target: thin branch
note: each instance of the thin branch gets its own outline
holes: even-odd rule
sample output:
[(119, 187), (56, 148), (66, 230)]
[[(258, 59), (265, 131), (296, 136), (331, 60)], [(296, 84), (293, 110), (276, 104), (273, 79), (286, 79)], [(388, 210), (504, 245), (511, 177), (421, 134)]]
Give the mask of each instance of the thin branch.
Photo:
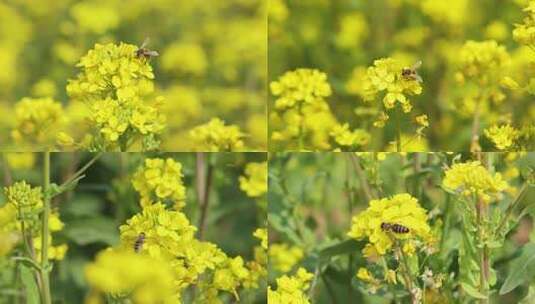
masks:
[(64, 182), (62, 183), (60, 187), (64, 187), (68, 185), (81, 176), (92, 164), (100, 158), (103, 154), (104, 153), (100, 152), (97, 154), (81, 168), (77, 171), (68, 179)]
[(361, 188), (365, 197), (368, 202), (372, 200), (373, 196), (371, 188), (369, 184), (368, 183), (367, 178), (361, 166), (360, 167), (360, 163), (355, 155), (351, 154), (350, 158), (352, 162), (360, 182)]
[(41, 235), (42, 244), (41, 245), (41, 267), (40, 271), (42, 284), (41, 289), (43, 296), (43, 304), (51, 304), (51, 299), (49, 279), (48, 258), (49, 222), (50, 208), (50, 196), (49, 192), (50, 182), (50, 152), (44, 152), (43, 157), (43, 191), (44, 195), (43, 200), (42, 228)]
[(203, 241), (205, 231), (206, 221), (209, 208), (210, 194), (210, 190), (212, 182), (213, 166), (209, 163), (207, 155), (205, 153), (199, 152), (196, 156), (196, 189), (199, 205), (201, 209), (201, 213), (199, 223), (199, 239)]

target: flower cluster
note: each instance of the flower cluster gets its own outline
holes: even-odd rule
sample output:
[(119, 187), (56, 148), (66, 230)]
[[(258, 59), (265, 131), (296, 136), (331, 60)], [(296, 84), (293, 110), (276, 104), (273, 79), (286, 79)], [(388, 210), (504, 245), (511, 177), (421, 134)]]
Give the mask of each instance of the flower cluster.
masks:
[(360, 13), (351, 13), (353, 14), (348, 14), (342, 17), (340, 21), (340, 29), (335, 38), (335, 42), (338, 47), (344, 49), (354, 49), (360, 46), (363, 40), (367, 38), (369, 34), (369, 28), (364, 15)]
[(508, 188), (508, 184), (502, 177), (500, 173), (491, 174), (490, 172), (477, 161), (472, 161), (470, 162), (454, 164), (452, 167), (445, 171), (445, 175), (442, 184), (445, 189), (451, 191), (461, 194), (464, 198), (472, 199), (474, 195), (479, 199), (486, 203), (488, 203), (500, 197), (502, 192)]
[(327, 79), (327, 75), (324, 73), (317, 70), (305, 69), (296, 69), (298, 70), (287, 72), (277, 80), (279, 81), (273, 81), (270, 85), (271, 91), (274, 96), (278, 96), (275, 102), (275, 108), (279, 110), (295, 107), (300, 107), (302, 104), (313, 103), (317, 102), (331, 95), (332, 91)]
[(410, 76), (405, 76), (401, 73), (405, 67), (398, 61), (392, 58), (383, 58), (374, 61), (374, 65), (368, 68), (366, 72), (366, 76), (363, 80), (363, 88), (366, 96), (365, 101), (369, 101), (374, 100), (379, 92), (386, 91), (382, 100), (386, 109), (393, 109), (398, 102), (402, 108), (403, 112), (407, 113), (412, 110), (412, 105), (406, 95), (418, 95), (422, 93), (422, 87), (420, 81), (414, 77)]
[(331, 137), (333, 137), (337, 145), (348, 148), (361, 147), (366, 146), (369, 142), (372, 136), (368, 132), (362, 129), (356, 129), (352, 131), (349, 128), (349, 124), (346, 123), (342, 125), (339, 124), (334, 127), (330, 133)]
[(472, 79), (475, 79), (481, 85), (487, 85), (493, 80), (488, 77), (495, 77), (496, 73), (494, 71), (501, 69), (510, 61), (510, 57), (505, 48), (493, 40), (480, 42), (474, 41), (467, 41), (461, 49), (459, 54), (460, 72), (457, 77)]
[(293, 303), (306, 304), (310, 303), (308, 296), (306, 295), (306, 291), (310, 286), (309, 282), (312, 280), (313, 274), (309, 273), (303, 268), (299, 268), (295, 276), (289, 276), (285, 275), (277, 279), (277, 289), (272, 291), (271, 285), (268, 289), (268, 303), (273, 304), (291, 304)]
[(205, 52), (199, 44), (193, 43), (176, 43), (170, 45), (163, 51), (163, 55), (161, 59), (163, 69), (180, 74), (186, 74), (196, 76), (200, 76), (204, 74), (207, 68), (208, 64)]
[(143, 166), (139, 167), (133, 177), (132, 182), (133, 186), (139, 193), (141, 197), (141, 205), (145, 207), (155, 202), (171, 202), (176, 210), (180, 210), (184, 206), (185, 202), (186, 190), (182, 180), (183, 176), (182, 171), (182, 165), (170, 158), (164, 159), (154, 158), (156, 159), (146, 159)]
[(259, 163), (247, 163), (245, 170), (245, 175), (239, 178), (240, 185), (240, 189), (244, 191), (249, 197), (259, 197), (263, 195), (267, 192), (268, 182), (267, 162), (263, 162)]
[(93, 290), (89, 297), (91, 303), (95, 302), (99, 304), (103, 294), (112, 294), (118, 297), (129, 295), (135, 303), (173, 303), (177, 301), (172, 301), (174, 293), (173, 276), (169, 268), (166, 264), (147, 255), (139, 255), (132, 252), (121, 250), (108, 249), (103, 251), (98, 254), (95, 261), (85, 267), (85, 276), (89, 284)]
[[(183, 202), (185, 191), (182, 181), (182, 168), (181, 164), (170, 159), (146, 159), (144, 164), (135, 174), (133, 183), (135, 188), (140, 192), (142, 199), (151, 203), (145, 203), (142, 211), (131, 218), (119, 228), (121, 241), (119, 249), (129, 252), (135, 251), (141, 255), (146, 255), (165, 264), (171, 270), (175, 297), (180, 298), (183, 291), (194, 284), (199, 290), (199, 301), (205, 303), (218, 303), (220, 292), (230, 293), (239, 300), (238, 292), (239, 288), (258, 288), (260, 279), (267, 275), (267, 229), (258, 229), (253, 235), (262, 241), (262, 245), (254, 248), (254, 260), (246, 261), (241, 257), (229, 257), (215, 244), (199, 240), (195, 237), (196, 227), (191, 224), (185, 214), (180, 211), (168, 208), (160, 201), (168, 199), (176, 203), (176, 200)], [(144, 240), (142, 244), (136, 245), (141, 234)]]
[(15, 113), (16, 125), (11, 134), (14, 140), (18, 143), (27, 143), (41, 145), (49, 145), (54, 142), (54, 134), (60, 130), (64, 125), (66, 120), (62, 106), (60, 103), (50, 98), (24, 98), (15, 105)]
[[(43, 194), (40, 187), (32, 187), (23, 180), (5, 188), (4, 191), (7, 203), (0, 209), (0, 223), (2, 223), (2, 228), (0, 232), (5, 232), (12, 235), (20, 233), (23, 224), (25, 230), (32, 238), (33, 247), (38, 261), (41, 257), (42, 236), (39, 215), (43, 207)], [(68, 248), (66, 244), (52, 246), (53, 240), (52, 233), (63, 230), (64, 225), (57, 212), (52, 212), (49, 217), (48, 254), (48, 258), (59, 260), (63, 259)]]
[[(197, 284), (202, 291), (203, 296), (209, 298), (216, 298), (219, 291), (226, 291), (237, 296), (237, 289), (242, 286), (255, 287), (252, 278), (259, 278), (258, 272), (252, 273), (256, 270), (261, 271), (260, 263), (249, 262), (246, 266), (241, 257), (230, 258), (214, 244), (197, 240), (194, 236), (196, 228), (190, 224), (187, 218), (182, 212), (168, 210), (160, 202), (144, 208), (142, 212), (127, 220), (127, 224), (120, 227), (121, 235), (121, 246), (126, 250), (133, 251), (135, 242), (142, 232), (145, 236), (145, 241), (139, 249), (139, 253), (148, 255), (153, 258), (164, 262), (172, 269), (174, 285), (178, 295), (190, 285)], [(247, 266), (255, 266), (251, 271)]]
[(519, 131), (514, 128), (509, 124), (506, 124), (501, 126), (495, 125), (489, 128), (484, 130), (484, 134), (490, 139), (499, 150), (505, 150), (512, 147), (519, 135)]
[(304, 256), (304, 253), (302, 249), (296, 246), (290, 246), (287, 244), (272, 244), (269, 248), (269, 254), (270, 264), (274, 269), (283, 273), (286, 273), (292, 270), (293, 267), (298, 263), (299, 263)]
[(96, 132), (90, 147), (94, 149), (104, 149), (108, 150), (118, 147), (122, 150), (126, 149), (137, 140), (142, 140), (143, 149), (151, 149), (158, 145), (156, 138), (165, 128), (165, 117), (159, 112), (162, 98), (158, 97), (151, 103), (144, 101), (154, 90), (153, 80), (154, 76), (152, 68), (144, 57), (138, 57), (136, 54), (137, 46), (122, 43), (104, 45), (98, 44), (83, 57), (77, 65), (83, 69), (76, 79), (70, 80), (67, 86), (67, 92), (72, 99), (85, 101), (89, 106), (90, 110), (89, 120), (92, 127)]
[[(315, 103), (303, 104), (302, 109), (294, 108), (290, 108), (283, 112), (272, 112), (270, 116), (270, 129), (275, 130), (271, 134), (271, 139), (273, 144), (284, 143), (292, 145), (290, 149), (299, 149), (328, 150), (332, 148), (330, 141), (331, 137), (330, 132), (339, 123), (331, 111), (328, 104), (325, 100), (317, 100)], [(299, 140), (303, 142), (302, 146), (295, 147)]]
[(529, 46), (535, 46), (535, 1), (530, 0), (524, 10), (528, 15), (524, 19), (522, 24), (516, 24), (515, 28), (513, 32), (513, 38), (521, 44)]
[[(403, 246), (403, 251), (408, 255), (414, 254), (416, 246), (420, 240), (428, 244), (432, 243), (433, 239), (430, 227), (427, 222), (427, 217), (426, 210), (419, 205), (417, 199), (408, 194), (404, 193), (395, 195), (390, 198), (371, 200), (367, 209), (359, 214), (353, 217), (351, 229), (348, 235), (353, 238), (359, 240), (367, 237), (369, 242), (363, 250), (363, 254), (368, 257), (386, 254), (391, 249), (394, 244), (400, 242)], [(407, 233), (396, 233), (382, 227), (383, 223), (392, 225), (397, 224), (409, 229)]]
[(195, 127), (190, 131), (190, 135), (194, 143), (194, 150), (215, 152), (222, 151), (238, 151), (244, 149), (243, 134), (238, 126), (232, 125), (225, 125), (225, 122), (217, 118), (213, 118), (208, 123)]

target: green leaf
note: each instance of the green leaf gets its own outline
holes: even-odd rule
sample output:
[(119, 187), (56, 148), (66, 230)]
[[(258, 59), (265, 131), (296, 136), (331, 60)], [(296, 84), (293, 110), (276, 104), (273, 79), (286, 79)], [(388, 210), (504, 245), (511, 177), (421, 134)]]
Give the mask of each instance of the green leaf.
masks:
[(502, 295), (507, 293), (511, 291), (529, 279), (529, 270), (535, 266), (535, 243), (528, 243), (522, 247), (521, 251), (522, 251), (521, 255), (513, 261), (512, 260), (509, 274), (501, 288), (499, 294)]
[(287, 238), (295, 244), (301, 244), (302, 242), (300, 238), (296, 233), (295, 231), (290, 228), (290, 223), (289, 225), (288, 220), (283, 217), (276, 214), (269, 214), (268, 216), (268, 220), (272, 228), (283, 234), (285, 234)]
[(33, 260), (27, 257), (14, 257), (13, 260), (20, 262), (20, 263), (29, 268), (32, 268), (36, 270), (36, 271), (40, 271), (41, 270), (41, 266), (39, 265)]
[(103, 203), (101, 199), (97, 197), (92, 195), (83, 194), (81, 195), (76, 195), (68, 202), (62, 205), (62, 213), (63, 213), (77, 217), (90, 216), (94, 216), (98, 214), (102, 211), (103, 207)]
[(330, 246), (321, 249), (319, 253), (320, 259), (325, 260), (338, 255), (344, 255), (358, 252), (359, 248), (360, 248), (359, 244), (360, 243), (353, 239), (347, 239), (349, 240), (342, 241)]
[(464, 291), (469, 295), (475, 298), (480, 299), (487, 299), (487, 297), (479, 292), (476, 288), (469, 284), (464, 282), (462, 282), (461, 285)]
[(33, 268), (26, 267), (23, 263), (20, 267), (21, 275), (21, 280), (25, 287), (25, 291), (24, 289), (27, 304), (39, 304), (40, 302), (39, 290), (35, 278)]
[(64, 235), (79, 245), (85, 245), (93, 243), (103, 243), (109, 245), (113, 245), (117, 244), (119, 239), (117, 226), (113, 220), (103, 217), (95, 217), (97, 218), (85, 219), (79, 219), (71, 223), (67, 223), (64, 230)]

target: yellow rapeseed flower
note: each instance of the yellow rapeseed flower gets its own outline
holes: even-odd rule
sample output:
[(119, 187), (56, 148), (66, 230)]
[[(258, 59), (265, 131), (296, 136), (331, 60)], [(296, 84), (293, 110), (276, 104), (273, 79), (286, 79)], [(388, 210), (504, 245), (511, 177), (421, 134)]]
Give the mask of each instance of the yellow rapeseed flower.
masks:
[[(379, 255), (383, 255), (391, 249), (395, 242), (405, 243), (415, 239), (421, 240), (425, 243), (430, 243), (432, 240), (431, 230), (427, 222), (427, 217), (426, 210), (419, 205), (417, 199), (408, 194), (404, 193), (395, 195), (390, 198), (371, 200), (367, 209), (352, 218), (352, 225), (348, 236), (358, 240), (367, 238), (370, 246), (363, 253), (367, 254), (376, 253)], [(408, 233), (396, 233), (381, 227), (382, 223), (401, 225), (409, 229)]]
[(177, 303), (179, 299), (174, 290), (172, 273), (168, 265), (158, 260), (146, 255), (140, 255), (133, 252), (121, 251), (113, 249), (108, 249), (98, 254), (94, 262), (86, 266), (85, 271), (85, 276), (89, 285), (103, 295), (108, 294), (118, 296), (130, 295), (131, 299), (136, 303), (143, 303), (147, 304), (154, 303)]
[(42, 144), (49, 145), (53, 145), (55, 132), (62, 128), (66, 121), (65, 115), (62, 107), (60, 103), (50, 98), (24, 98), (15, 105), (14, 113), (16, 125), (11, 134), (14, 140), (18, 143)]
[(507, 181), (503, 180), (500, 173), (496, 173), (493, 175), (477, 161), (472, 161), (470, 162), (454, 164), (452, 167), (445, 171), (445, 175), (442, 184), (445, 189), (458, 193), (464, 197), (471, 199), (473, 195), (475, 195), (487, 203), (500, 197), (502, 192), (508, 188)]
[(296, 246), (290, 246), (287, 244), (271, 244), (268, 249), (270, 265), (276, 270), (285, 273), (291, 271), (294, 266), (301, 261), (304, 256), (304, 253), (302, 249)]
[(310, 287), (309, 283), (313, 277), (313, 274), (308, 272), (303, 268), (299, 268), (295, 276), (289, 276), (285, 275), (276, 279), (277, 287), (274, 291), (271, 287), (268, 287), (268, 304), (309, 304), (310, 300), (306, 294), (306, 290)]
[(489, 128), (484, 130), (485, 136), (489, 138), (495, 145), (499, 150), (505, 150), (513, 146), (513, 145), (520, 134), (518, 130), (514, 128), (509, 124), (506, 124), (501, 126), (495, 125)]
[(253, 197), (259, 197), (263, 195), (267, 192), (268, 182), (267, 162), (263, 162), (259, 163), (247, 163), (245, 170), (245, 176), (240, 176), (239, 179), (240, 185), (240, 189), (245, 192), (248, 196)]
[(327, 75), (324, 73), (317, 70), (309, 69), (297, 69), (297, 70), (287, 72), (276, 81), (271, 82), (270, 86), (272, 94), (277, 97), (275, 103), (275, 107), (280, 110), (297, 106), (300, 106), (304, 103), (313, 103), (322, 100), (326, 97), (331, 95), (332, 91), (327, 79)]
[(170, 158), (165, 159), (155, 158), (153, 159), (145, 159), (144, 165), (139, 167), (133, 177), (132, 182), (134, 187), (139, 193), (141, 197), (141, 205), (144, 207), (158, 201), (168, 201), (172, 203), (177, 211), (185, 205), (186, 190), (182, 180), (183, 176), (181, 163), (177, 162)]
[(208, 123), (195, 127), (189, 132), (194, 144), (193, 148), (194, 150), (215, 152), (222, 151), (239, 151), (244, 149), (243, 134), (238, 126), (232, 125), (225, 125), (225, 122), (217, 118), (213, 118)]

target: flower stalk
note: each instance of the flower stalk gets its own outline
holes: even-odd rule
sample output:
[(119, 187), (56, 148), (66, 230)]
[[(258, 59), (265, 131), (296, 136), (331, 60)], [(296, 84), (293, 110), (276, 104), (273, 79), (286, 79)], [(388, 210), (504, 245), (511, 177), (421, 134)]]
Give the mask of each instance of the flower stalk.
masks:
[(49, 279), (48, 249), (49, 224), (50, 206), (50, 197), (49, 193), (50, 181), (50, 152), (46, 151), (43, 155), (43, 202), (42, 225), (41, 242), (42, 240), (41, 251), (41, 265), (40, 270), (41, 288), (43, 304), (51, 304), (51, 297)]

